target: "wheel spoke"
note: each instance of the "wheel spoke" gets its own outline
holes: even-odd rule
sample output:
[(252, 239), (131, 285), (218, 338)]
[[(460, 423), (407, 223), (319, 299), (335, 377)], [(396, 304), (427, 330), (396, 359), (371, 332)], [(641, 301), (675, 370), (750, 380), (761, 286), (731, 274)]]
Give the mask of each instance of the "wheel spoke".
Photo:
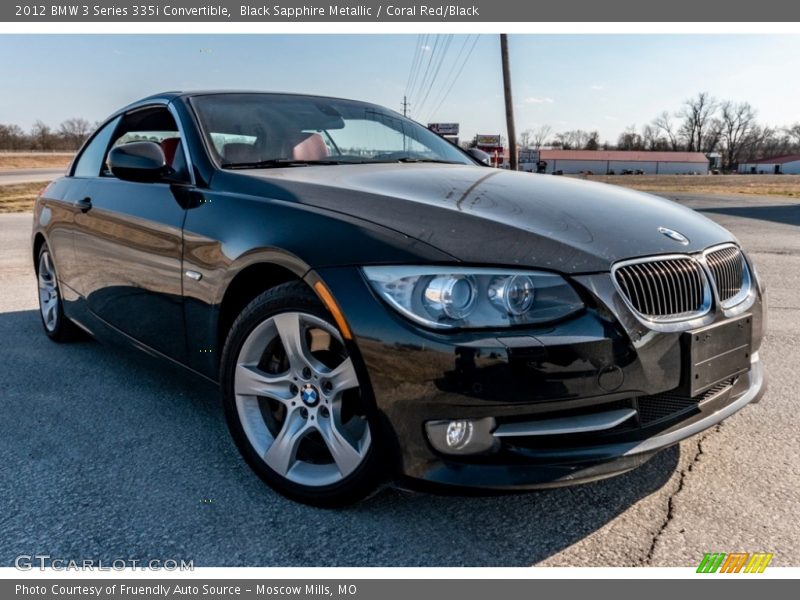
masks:
[(55, 322), (56, 314), (56, 304), (54, 301), (50, 301), (46, 306), (46, 314), (45, 319), (48, 326), (52, 326)]
[(351, 358), (347, 357), (342, 363), (330, 372), (325, 374), (325, 378), (332, 384), (332, 390), (334, 394), (339, 393), (345, 390), (358, 387), (359, 383)]
[(47, 295), (42, 300), (42, 309), (45, 314), (49, 313), (55, 304), (55, 300), (51, 296)]
[(51, 260), (50, 255), (47, 251), (43, 256), (43, 261), (48, 275), (53, 273), (53, 269)]
[(282, 313), (274, 317), (274, 321), (281, 341), (287, 356), (290, 366), (295, 369), (299, 369), (308, 364), (307, 354), (303, 337), (302, 326), (298, 313)]
[(246, 364), (237, 364), (235, 379), (235, 392), (242, 395), (263, 396), (286, 402), (293, 397), (291, 390), (292, 383), (288, 374), (272, 375), (266, 373), (254, 365)]
[(362, 460), (362, 455), (360, 451), (356, 449), (350, 441), (348, 436), (344, 434), (339, 423), (339, 419), (332, 413), (331, 418), (321, 419), (317, 422), (317, 427), (340, 472), (342, 477), (346, 477), (354, 470), (358, 467)]
[(309, 430), (307, 422), (298, 411), (289, 412), (280, 431), (265, 454), (264, 459), (268, 465), (281, 475), (285, 476), (296, 462), (296, 456), (300, 443)]

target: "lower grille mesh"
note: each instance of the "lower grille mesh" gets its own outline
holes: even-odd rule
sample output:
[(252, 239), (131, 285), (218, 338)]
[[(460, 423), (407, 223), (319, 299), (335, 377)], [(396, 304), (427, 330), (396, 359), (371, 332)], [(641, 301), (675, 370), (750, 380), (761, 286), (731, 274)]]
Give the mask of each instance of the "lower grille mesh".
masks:
[(637, 399), (640, 424), (644, 426), (653, 424), (663, 420), (675, 417), (696, 408), (698, 404), (711, 397), (722, 392), (733, 384), (732, 380), (719, 383), (698, 396), (691, 397), (672, 392), (667, 392), (649, 396), (642, 396)]

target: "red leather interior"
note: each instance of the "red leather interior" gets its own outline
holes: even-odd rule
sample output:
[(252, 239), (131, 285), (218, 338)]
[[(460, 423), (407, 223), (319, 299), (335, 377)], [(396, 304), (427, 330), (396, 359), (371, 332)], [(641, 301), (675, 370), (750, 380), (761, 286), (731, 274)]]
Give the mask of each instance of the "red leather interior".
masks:
[(178, 146), (180, 142), (180, 138), (176, 137), (171, 138), (166, 138), (161, 141), (160, 145), (165, 156), (166, 164), (172, 166)]
[(294, 146), (293, 151), (293, 159), (298, 160), (321, 160), (329, 156), (329, 151), (321, 135), (317, 133), (313, 133)]

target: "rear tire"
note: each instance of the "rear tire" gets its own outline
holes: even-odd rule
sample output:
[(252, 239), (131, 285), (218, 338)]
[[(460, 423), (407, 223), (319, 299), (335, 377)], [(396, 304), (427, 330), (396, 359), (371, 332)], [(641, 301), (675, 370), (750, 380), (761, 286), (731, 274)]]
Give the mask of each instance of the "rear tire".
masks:
[(78, 337), (79, 329), (65, 315), (63, 309), (63, 301), (53, 260), (46, 241), (39, 249), (36, 271), (39, 296), (40, 316), (45, 333), (52, 340), (60, 343), (72, 341)]
[(341, 506), (357, 502), (378, 488), (383, 472), (378, 442), (373, 435), (377, 430), (369, 417), (367, 391), (360, 383), (354, 366), (346, 351), (341, 334), (323, 305), (303, 282), (290, 282), (275, 287), (256, 297), (239, 315), (228, 334), (222, 357), (221, 387), (227, 424), (240, 453), (260, 478), (284, 496), (311, 505), (327, 507)]

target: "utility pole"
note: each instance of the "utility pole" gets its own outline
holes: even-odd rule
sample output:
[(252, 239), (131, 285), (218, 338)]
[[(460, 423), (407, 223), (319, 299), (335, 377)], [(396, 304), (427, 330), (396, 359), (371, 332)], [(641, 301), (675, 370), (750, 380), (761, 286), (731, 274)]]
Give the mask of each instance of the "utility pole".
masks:
[(509, 164), (511, 170), (517, 170), (518, 166), (517, 146), (515, 128), (513, 106), (510, 71), (509, 63), (507, 34), (500, 34), (501, 52), (502, 67), (504, 87), (505, 104), (507, 127), (507, 132), (509, 144)]
[(403, 109), (403, 116), (406, 117), (408, 116), (408, 110), (409, 104), (407, 100), (407, 98), (404, 94), (402, 105)]

